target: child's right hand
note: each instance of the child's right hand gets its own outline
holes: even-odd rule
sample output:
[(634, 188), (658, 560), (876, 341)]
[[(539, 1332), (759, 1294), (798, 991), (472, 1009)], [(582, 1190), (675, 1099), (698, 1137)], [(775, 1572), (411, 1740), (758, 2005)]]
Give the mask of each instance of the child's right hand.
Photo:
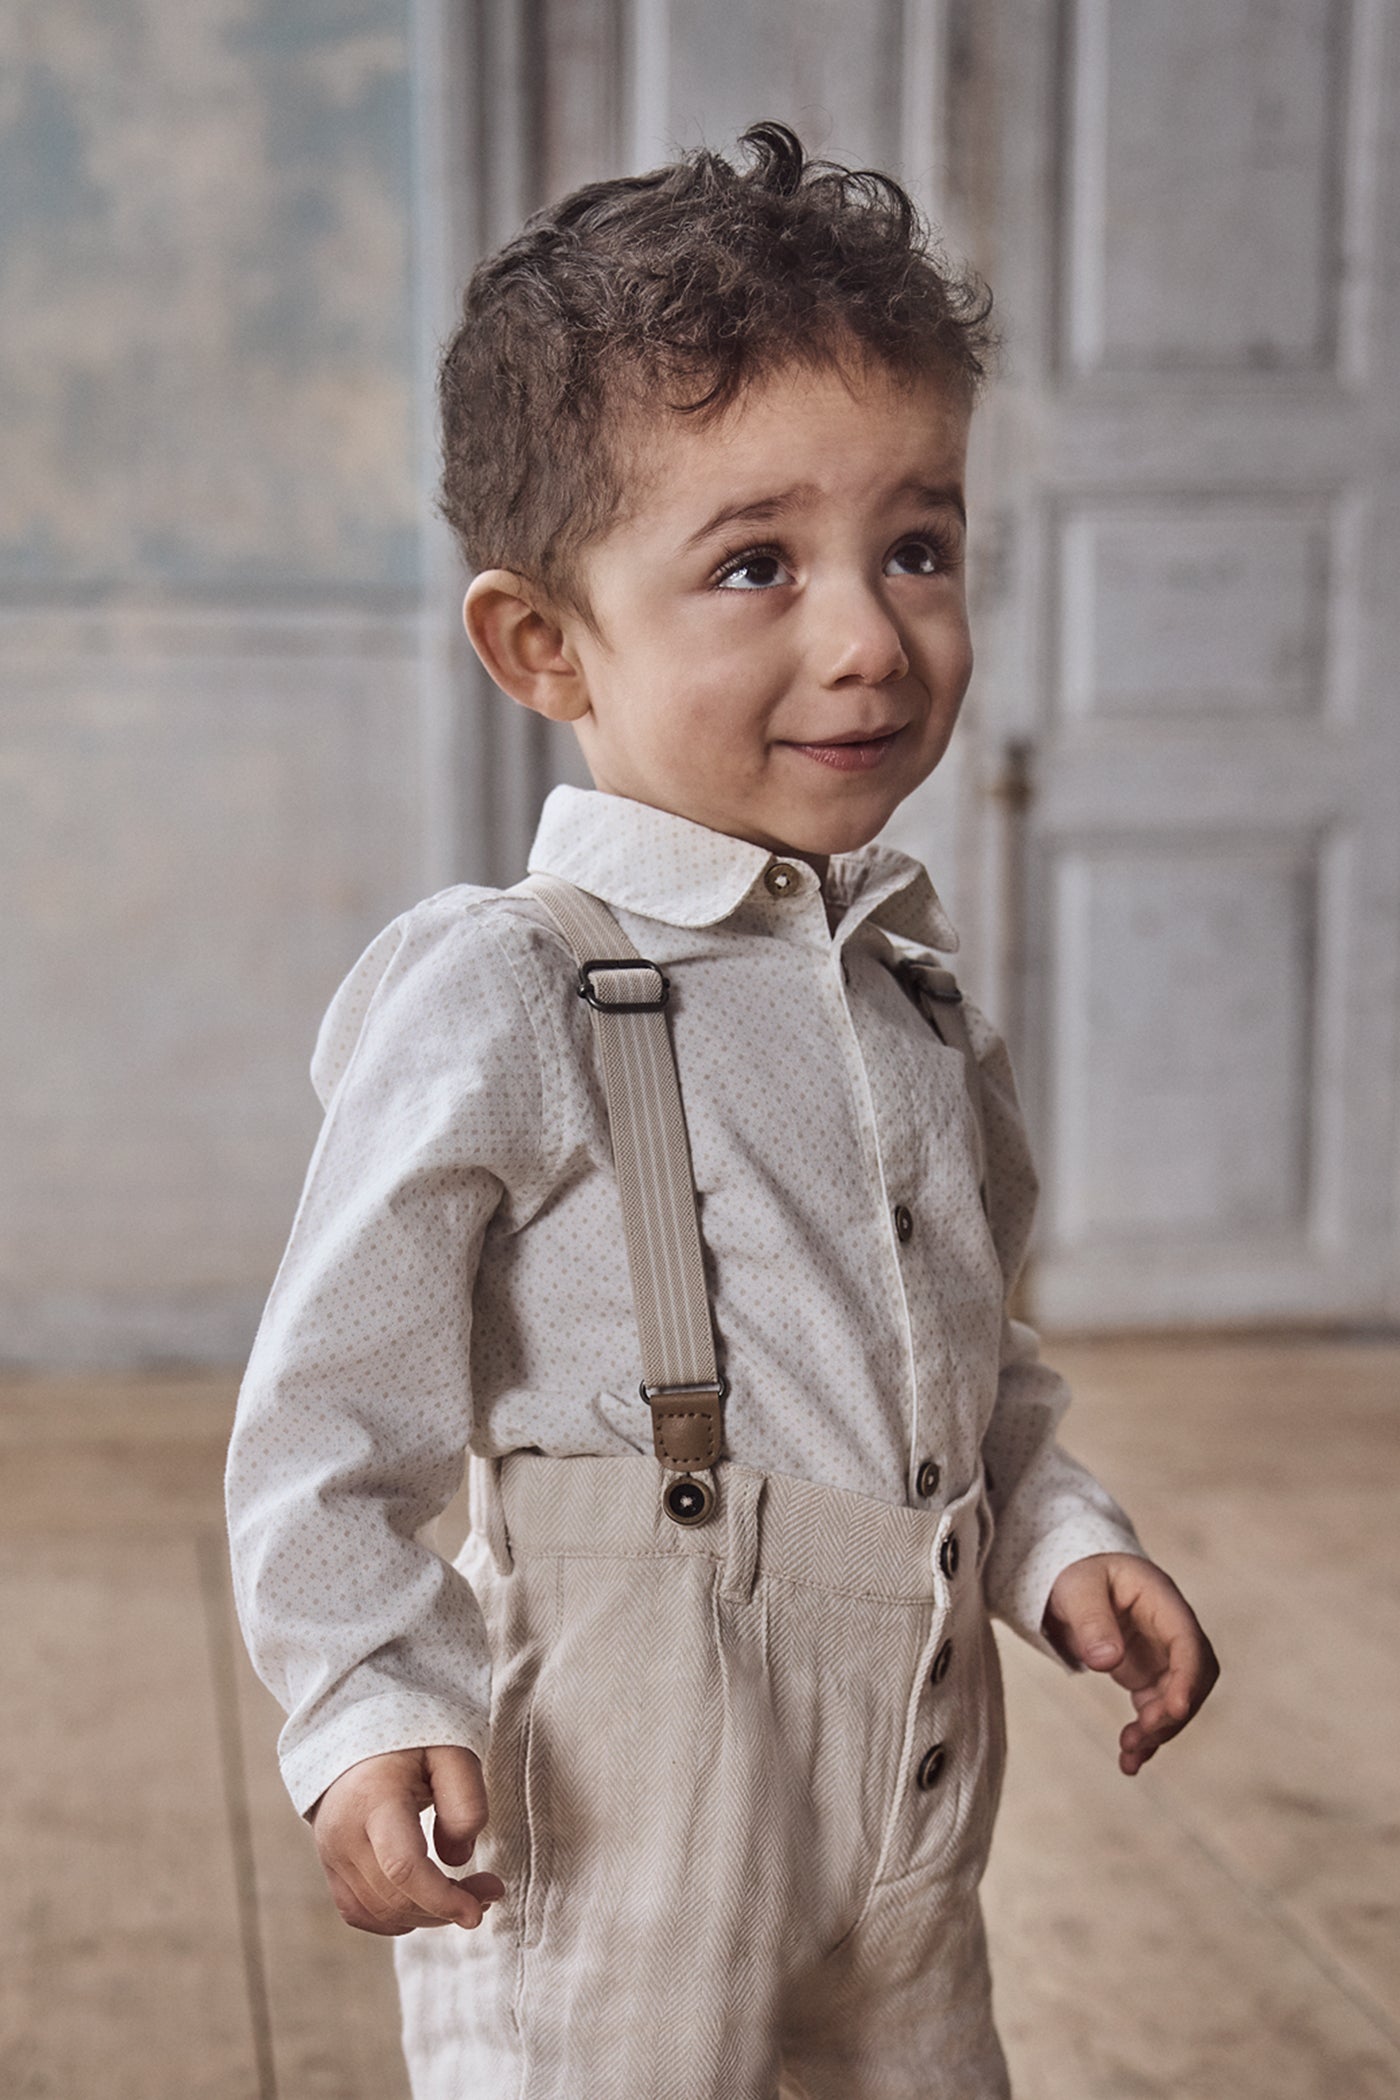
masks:
[(440, 1858), (455, 1867), (466, 1863), (487, 1820), (487, 1801), (480, 1762), (473, 1752), (457, 1746), (435, 1746), (374, 1755), (348, 1768), (322, 1794), (308, 1816), (336, 1907), (347, 1924), (379, 1935), (400, 1935), (416, 1928), (456, 1924), (468, 1929), (479, 1925), (489, 1902), (504, 1895), (504, 1883), (493, 1873), (482, 1872), (455, 1881), (431, 1860), (419, 1815), (427, 1807), (435, 1808), (433, 1844)]

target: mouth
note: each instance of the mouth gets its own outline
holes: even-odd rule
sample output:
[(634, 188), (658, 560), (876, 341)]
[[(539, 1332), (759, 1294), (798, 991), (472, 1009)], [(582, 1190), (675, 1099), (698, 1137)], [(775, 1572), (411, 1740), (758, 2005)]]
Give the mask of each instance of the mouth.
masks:
[(880, 764), (902, 733), (903, 725), (891, 725), (883, 728), (850, 732), (825, 740), (809, 742), (790, 741), (788, 747), (807, 758), (837, 770), (852, 772), (870, 770)]

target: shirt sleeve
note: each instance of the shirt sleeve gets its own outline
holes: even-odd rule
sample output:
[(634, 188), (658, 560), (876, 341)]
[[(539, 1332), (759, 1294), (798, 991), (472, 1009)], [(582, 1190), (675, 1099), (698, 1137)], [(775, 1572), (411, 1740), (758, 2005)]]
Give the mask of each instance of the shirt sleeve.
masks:
[(528, 1009), (505, 950), (460, 893), (447, 892), (408, 913), (378, 937), (336, 995), (321, 1030), (312, 1071), (327, 1112), (242, 1385), (227, 1464), (226, 1499), (236, 1605), (254, 1667), (289, 1715), (278, 1745), (285, 1784), (303, 1814), (350, 1764), (388, 1750), (447, 1743), (484, 1751), (490, 1696), (490, 1656), (479, 1606), (467, 1580), (418, 1536), (458, 1489), (473, 1428), (469, 1372), (473, 1281), (486, 1231), (519, 1229), (544, 1196), (541, 1064)]
[[(982, 1447), (996, 1532), (984, 1571), (989, 1608), (1032, 1646), (1064, 1663), (1041, 1629), (1045, 1607), (1056, 1576), (1073, 1561), (1100, 1552), (1145, 1553), (1128, 1516), (1098, 1480), (1056, 1441), (1056, 1429), (1072, 1397), (1064, 1378), (1041, 1360), (1038, 1336), (1032, 1327), (1003, 1313), (997, 1396)], [(1005, 1042), (969, 1001), (964, 1010), (981, 1075), (987, 1146), (986, 1170), (989, 1211), (1008, 1301), (1022, 1269), (1040, 1190)]]

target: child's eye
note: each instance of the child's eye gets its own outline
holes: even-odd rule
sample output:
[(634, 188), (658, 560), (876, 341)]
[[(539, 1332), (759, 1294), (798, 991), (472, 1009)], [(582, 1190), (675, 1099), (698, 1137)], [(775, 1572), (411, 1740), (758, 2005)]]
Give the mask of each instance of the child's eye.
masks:
[(714, 575), (715, 587), (747, 591), (763, 590), (792, 579), (778, 553), (770, 549), (755, 548), (742, 551), (728, 558)]
[(956, 565), (957, 549), (952, 536), (946, 533), (930, 531), (906, 540), (888, 557), (887, 570), (900, 575), (930, 576), (943, 573)]

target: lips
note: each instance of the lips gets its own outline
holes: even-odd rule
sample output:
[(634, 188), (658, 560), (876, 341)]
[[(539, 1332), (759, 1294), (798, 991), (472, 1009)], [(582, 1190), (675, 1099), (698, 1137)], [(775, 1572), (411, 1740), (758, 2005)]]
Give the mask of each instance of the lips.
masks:
[(792, 740), (798, 743), (799, 748), (814, 749), (851, 744), (879, 742), (897, 733), (902, 725), (894, 724), (868, 729), (859, 729), (826, 739), (814, 740)]
[(865, 731), (847, 732), (833, 738), (805, 743), (793, 740), (787, 746), (803, 757), (832, 769), (847, 772), (864, 771), (878, 766), (890, 750), (904, 725), (890, 725)]

